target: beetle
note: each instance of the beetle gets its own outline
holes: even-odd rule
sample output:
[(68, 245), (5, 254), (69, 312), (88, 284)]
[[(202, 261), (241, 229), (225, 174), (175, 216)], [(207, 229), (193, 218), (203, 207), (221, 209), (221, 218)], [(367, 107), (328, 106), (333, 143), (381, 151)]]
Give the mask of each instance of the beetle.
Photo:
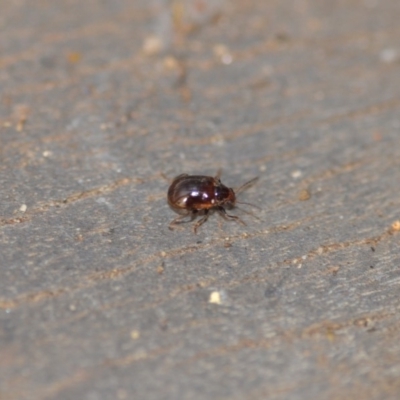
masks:
[[(235, 190), (224, 185), (220, 179), (220, 172), (214, 177), (210, 176), (182, 174), (174, 178), (169, 188), (167, 197), (169, 206), (173, 210), (180, 215), (169, 224), (169, 229), (173, 229), (175, 225), (192, 221), (198, 216), (202, 216), (193, 226), (194, 233), (197, 233), (197, 229), (206, 222), (210, 214), (216, 211), (226, 220), (232, 220), (247, 225), (237, 216), (228, 214), (225, 209), (231, 209), (235, 207), (237, 203), (246, 204), (256, 207), (251, 204), (237, 201), (235, 196), (252, 185), (258, 180), (258, 177), (252, 179)], [(188, 216), (189, 220), (183, 221)]]

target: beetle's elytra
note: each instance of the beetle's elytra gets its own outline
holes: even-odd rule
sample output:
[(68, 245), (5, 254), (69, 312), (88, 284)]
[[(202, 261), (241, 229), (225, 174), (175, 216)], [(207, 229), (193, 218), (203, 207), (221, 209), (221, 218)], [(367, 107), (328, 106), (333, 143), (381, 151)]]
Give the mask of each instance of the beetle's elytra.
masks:
[[(170, 207), (180, 215), (170, 223), (169, 228), (172, 229), (176, 225), (185, 222), (193, 221), (198, 216), (202, 217), (193, 225), (194, 233), (197, 233), (197, 229), (206, 222), (211, 212), (217, 211), (225, 220), (233, 220), (245, 224), (239, 217), (227, 213), (225, 209), (230, 209), (234, 208), (237, 202), (236, 198), (237, 194), (251, 186), (258, 178), (253, 179), (241, 186), (236, 190), (229, 188), (222, 184), (219, 172), (215, 177), (199, 175), (193, 175), (183, 174), (174, 178), (168, 190), (168, 202)], [(189, 220), (183, 221), (188, 216)]]

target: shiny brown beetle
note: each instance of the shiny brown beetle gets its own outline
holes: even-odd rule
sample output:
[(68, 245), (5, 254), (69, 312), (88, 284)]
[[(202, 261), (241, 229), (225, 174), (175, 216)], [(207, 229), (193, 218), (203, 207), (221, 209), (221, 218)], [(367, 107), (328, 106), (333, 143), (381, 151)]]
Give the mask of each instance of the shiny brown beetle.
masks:
[[(183, 174), (174, 178), (168, 190), (168, 202), (170, 207), (180, 215), (170, 223), (169, 228), (173, 230), (173, 226), (181, 223), (193, 221), (196, 217), (201, 215), (203, 217), (195, 223), (193, 228), (195, 233), (202, 224), (206, 222), (211, 212), (217, 211), (225, 220), (234, 220), (245, 225), (245, 223), (238, 217), (227, 213), (225, 209), (232, 209), (238, 203), (235, 196), (253, 184), (258, 178), (253, 179), (236, 189), (229, 188), (222, 184), (220, 178), (220, 172), (215, 177), (199, 175), (193, 175)], [(186, 221), (181, 221), (187, 217), (191, 218)], [(241, 204), (251, 204), (242, 202)]]

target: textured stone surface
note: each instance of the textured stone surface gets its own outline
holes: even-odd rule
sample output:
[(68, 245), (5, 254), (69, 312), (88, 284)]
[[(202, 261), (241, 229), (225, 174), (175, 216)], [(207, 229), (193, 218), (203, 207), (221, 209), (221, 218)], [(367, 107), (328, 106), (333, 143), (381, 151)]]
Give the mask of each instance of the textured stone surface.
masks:
[[(397, 0), (369, 1), (176, 1), (169, 5), (160, 1), (34, 1), (1, 1), (0, 39), (0, 400), (187, 399), (397, 399), (400, 388), (400, 248), (399, 244), (400, 120), (400, 4)], [(216, 214), (194, 236), (189, 226), (170, 232), (167, 224), (176, 216), (166, 205), (167, 178), (183, 172), (213, 174), (222, 167), (224, 183), (234, 187), (257, 175), (260, 182), (240, 197), (261, 206), (260, 221), (237, 210), (248, 226), (221, 222)]]

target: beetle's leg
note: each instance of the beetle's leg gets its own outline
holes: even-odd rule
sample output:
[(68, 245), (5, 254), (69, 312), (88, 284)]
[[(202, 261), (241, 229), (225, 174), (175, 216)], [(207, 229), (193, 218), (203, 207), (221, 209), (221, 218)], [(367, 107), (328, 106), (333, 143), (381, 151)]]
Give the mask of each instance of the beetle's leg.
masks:
[[(252, 216), (254, 218), (258, 220), (262, 220), (260, 218), (253, 213), (242, 208), (238, 206), (237, 207), (237, 203), (241, 204), (245, 204), (250, 205), (250, 203), (246, 203), (236, 202), (235, 204), (235, 208), (239, 209), (240, 211)], [(253, 205), (253, 206), (258, 208), (258, 207)]]
[(222, 172), (222, 170), (220, 167), (217, 171), (215, 178), (217, 180), (219, 180), (221, 176)]
[(242, 219), (237, 216), (231, 215), (225, 212), (227, 211), (221, 206), (220, 206), (216, 208), (218, 212), (224, 219), (229, 220), (235, 220), (235, 221), (240, 223), (244, 225), (246, 225), (246, 224)]
[(197, 234), (197, 230), (200, 226), (206, 222), (209, 216), (208, 209), (204, 210), (204, 216), (194, 224), (193, 229), (194, 233)]
[[(169, 227), (170, 231), (171, 230), (175, 229), (173, 227), (174, 225), (178, 225), (184, 223), (190, 222), (194, 220), (196, 216), (196, 211), (192, 211), (194, 212), (189, 212), (185, 214), (181, 215), (180, 215), (170, 222)], [(190, 219), (186, 220), (187, 221), (182, 221), (182, 220), (187, 217), (190, 216)]]

